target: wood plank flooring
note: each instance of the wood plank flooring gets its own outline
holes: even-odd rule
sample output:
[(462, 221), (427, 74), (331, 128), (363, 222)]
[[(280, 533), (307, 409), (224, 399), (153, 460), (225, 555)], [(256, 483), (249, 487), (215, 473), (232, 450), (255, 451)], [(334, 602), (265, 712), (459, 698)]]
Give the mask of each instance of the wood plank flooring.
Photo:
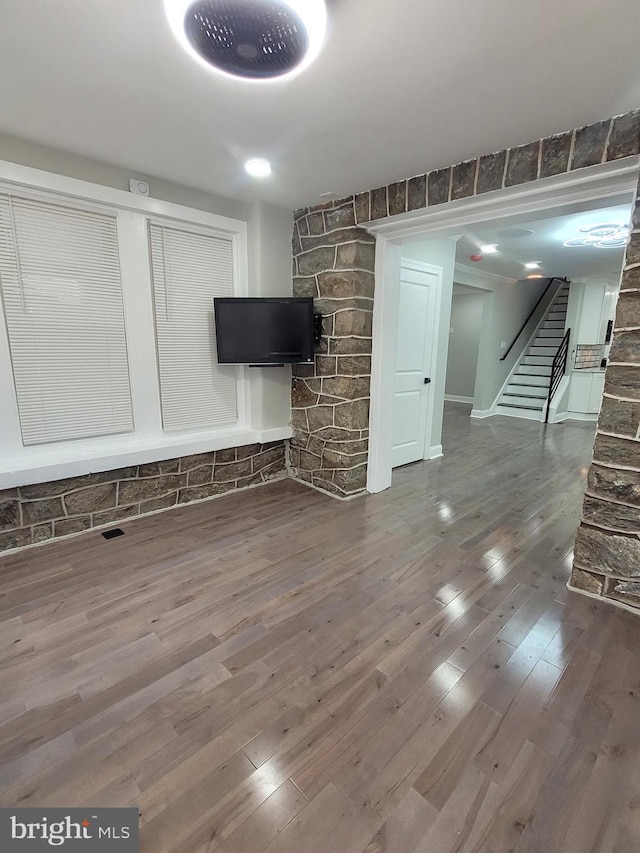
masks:
[(504, 418), (470, 422), (466, 406), (447, 404), (444, 459), (398, 469), (388, 492), (344, 504), (291, 481), (122, 524), (127, 536), (106, 541), (96, 532), (0, 559), (0, 805), (139, 806), (142, 853), (634, 853), (640, 849), (640, 618), (565, 590), (594, 432), (586, 425), (550, 426)]

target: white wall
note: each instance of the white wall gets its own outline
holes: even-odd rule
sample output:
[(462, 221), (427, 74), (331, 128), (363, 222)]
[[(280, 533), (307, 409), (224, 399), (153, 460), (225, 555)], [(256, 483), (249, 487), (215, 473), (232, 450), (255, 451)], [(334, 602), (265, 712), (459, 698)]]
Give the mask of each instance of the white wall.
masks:
[(432, 408), (429, 417), (430, 442), (431, 448), (439, 448), (442, 443), (442, 423), (444, 403), (451, 306), (453, 286), (456, 246), (455, 239), (444, 238), (440, 239), (411, 243), (402, 247), (402, 257), (410, 260), (414, 260), (439, 266), (443, 268), (442, 289), (440, 296), (440, 314), (437, 324), (437, 332), (436, 371), (433, 377)]
[(0, 132), (0, 159), (117, 189), (128, 191), (130, 178), (138, 178), (149, 182), (152, 197), (221, 215), (247, 221), (247, 206), (243, 202), (209, 194), (194, 188), (185, 187), (168, 181), (133, 170), (83, 157), (79, 155), (39, 144)]
[[(252, 295), (271, 296), (290, 296), (292, 292), (291, 257), (291, 239), (293, 223), (293, 211), (264, 203), (248, 204), (248, 239), (249, 291)], [(291, 367), (286, 366), (267, 368), (251, 368), (252, 396), (253, 428), (268, 429), (282, 425), (284, 413), (288, 424), (290, 418), (291, 400)]]
[(456, 292), (454, 284), (450, 324), (445, 397), (465, 398), (470, 401), (474, 399), (483, 311), (483, 293), (463, 292)]

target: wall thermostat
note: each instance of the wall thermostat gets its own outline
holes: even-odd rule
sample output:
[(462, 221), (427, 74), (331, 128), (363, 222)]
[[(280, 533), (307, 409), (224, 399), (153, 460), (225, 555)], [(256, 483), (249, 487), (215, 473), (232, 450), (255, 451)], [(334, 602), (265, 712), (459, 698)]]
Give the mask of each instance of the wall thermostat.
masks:
[(130, 192), (136, 194), (144, 196), (149, 196), (149, 185), (147, 182), (137, 179), (129, 179), (129, 186)]

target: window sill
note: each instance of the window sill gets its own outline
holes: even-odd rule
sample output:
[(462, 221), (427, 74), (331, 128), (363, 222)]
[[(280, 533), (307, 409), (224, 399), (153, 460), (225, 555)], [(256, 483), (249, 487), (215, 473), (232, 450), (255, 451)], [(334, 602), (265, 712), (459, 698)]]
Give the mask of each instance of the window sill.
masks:
[(4, 489), (112, 470), (129, 466), (165, 460), (198, 453), (258, 443), (265, 443), (290, 438), (293, 432), (290, 426), (259, 430), (236, 428), (218, 431), (214, 433), (191, 435), (167, 435), (146, 440), (127, 436), (120, 436), (106, 440), (97, 451), (95, 445), (71, 448), (63, 444), (52, 446), (25, 449), (19, 460), (9, 459), (0, 460), (0, 489)]

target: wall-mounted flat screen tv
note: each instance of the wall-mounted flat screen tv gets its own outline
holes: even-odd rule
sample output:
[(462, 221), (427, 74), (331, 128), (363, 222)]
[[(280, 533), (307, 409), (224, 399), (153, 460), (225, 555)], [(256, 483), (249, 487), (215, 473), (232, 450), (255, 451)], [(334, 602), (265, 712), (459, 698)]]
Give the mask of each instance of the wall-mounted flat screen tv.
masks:
[(218, 362), (222, 364), (263, 364), (308, 363), (314, 361), (314, 314), (312, 298), (284, 298), (214, 298), (214, 307)]

